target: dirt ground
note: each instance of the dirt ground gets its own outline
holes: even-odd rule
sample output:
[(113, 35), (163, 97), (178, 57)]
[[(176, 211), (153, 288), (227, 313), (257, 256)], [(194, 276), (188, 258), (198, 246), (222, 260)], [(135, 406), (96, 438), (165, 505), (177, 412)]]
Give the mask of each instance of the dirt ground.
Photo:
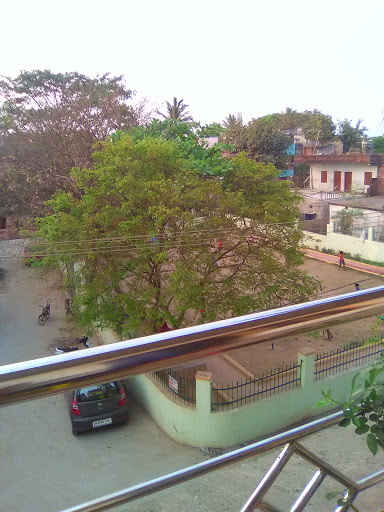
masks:
[[(321, 330), (317, 330), (274, 340), (272, 350), (272, 342), (267, 342), (231, 351), (226, 353), (252, 373), (258, 376), (266, 372), (283, 367), (287, 364), (297, 361), (297, 351), (305, 347), (314, 349), (318, 353), (327, 352), (351, 343), (363, 341), (373, 335), (373, 328), (377, 321), (377, 316), (330, 327), (333, 339), (327, 339), (327, 335)], [(377, 276), (348, 268), (344, 271), (339, 270), (338, 266), (308, 258), (303, 268), (309, 274), (318, 278), (321, 283), (322, 292), (317, 298), (334, 296), (355, 291), (355, 283), (359, 283), (361, 290), (384, 285), (384, 277)], [(382, 322), (381, 331), (384, 332), (384, 322)]]

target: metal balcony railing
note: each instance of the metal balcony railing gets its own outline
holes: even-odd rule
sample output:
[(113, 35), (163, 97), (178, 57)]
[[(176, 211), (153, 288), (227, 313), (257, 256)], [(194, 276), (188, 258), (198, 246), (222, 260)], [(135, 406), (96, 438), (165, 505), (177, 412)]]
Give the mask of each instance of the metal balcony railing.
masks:
[[(73, 352), (0, 367), (0, 405), (10, 404), (76, 389), (89, 384), (132, 376), (176, 365), (186, 361), (212, 355), (232, 349), (277, 338), (286, 335), (380, 314), (384, 311), (384, 286), (292, 306), (252, 314), (245, 316), (122, 342), (107, 346), (90, 348), (85, 351)], [(353, 481), (338, 471), (297, 443), (297, 439), (334, 424), (341, 418), (341, 413), (336, 413), (254, 444), (141, 485), (136, 486), (70, 509), (66, 512), (93, 512), (107, 510), (113, 506), (127, 502), (244, 459), (262, 453), (285, 443), (289, 443), (242, 509), (243, 512), (259, 509), (278, 512), (276, 507), (263, 501), (263, 497), (290, 456), (296, 453), (313, 463), (318, 469), (291, 510), (297, 512), (304, 508), (327, 474), (347, 487), (346, 505), (338, 508), (338, 512), (347, 511), (358, 492), (384, 480), (384, 470), (359, 481)]]

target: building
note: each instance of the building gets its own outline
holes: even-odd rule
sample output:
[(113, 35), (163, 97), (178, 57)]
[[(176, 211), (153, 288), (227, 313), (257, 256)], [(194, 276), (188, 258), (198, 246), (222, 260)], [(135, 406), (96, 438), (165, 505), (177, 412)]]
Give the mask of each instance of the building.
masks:
[(309, 187), (312, 191), (329, 193), (334, 192), (352, 192), (360, 194), (367, 194), (373, 179), (384, 180), (384, 154), (371, 154), (350, 153), (346, 154), (329, 154), (295, 155), (295, 164), (306, 163), (310, 165), (310, 172)]

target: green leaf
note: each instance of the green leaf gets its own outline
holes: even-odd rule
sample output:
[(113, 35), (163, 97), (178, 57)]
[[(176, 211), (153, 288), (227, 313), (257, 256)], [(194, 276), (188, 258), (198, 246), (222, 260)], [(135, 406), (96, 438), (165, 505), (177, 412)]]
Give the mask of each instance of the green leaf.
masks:
[(367, 444), (369, 449), (374, 456), (377, 454), (379, 446), (378, 443), (377, 439), (374, 434), (369, 433), (367, 437)]
[(329, 500), (333, 500), (333, 499), (341, 494), (340, 492), (330, 492), (326, 494), (326, 498)]
[(375, 413), (373, 413), (369, 416), (369, 420), (371, 421), (375, 421), (375, 422), (379, 420), (379, 416)]
[(357, 374), (353, 377), (351, 388), (352, 386), (352, 390), (353, 392), (356, 388), (356, 382), (357, 378), (361, 375), (359, 373)]
[(367, 433), (370, 429), (368, 425), (360, 425), (355, 429), (355, 433), (358, 435), (361, 435)]
[(353, 418), (352, 416), (352, 420), (353, 426), (354, 424), (357, 428), (360, 424), (360, 418), (354, 416)]
[(346, 427), (350, 425), (351, 421), (351, 419), (349, 418), (343, 418), (339, 423), (338, 425), (342, 427)]

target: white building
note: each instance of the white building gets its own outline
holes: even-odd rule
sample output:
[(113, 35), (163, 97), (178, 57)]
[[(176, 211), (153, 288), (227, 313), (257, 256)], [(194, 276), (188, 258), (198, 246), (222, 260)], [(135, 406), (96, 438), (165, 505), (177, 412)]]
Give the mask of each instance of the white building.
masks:
[(306, 163), (310, 165), (310, 189), (317, 192), (342, 192), (367, 193), (368, 189), (371, 184), (371, 180), (375, 178), (384, 178), (384, 154), (342, 154), (340, 155), (311, 155), (295, 156), (295, 164), (300, 163)]

